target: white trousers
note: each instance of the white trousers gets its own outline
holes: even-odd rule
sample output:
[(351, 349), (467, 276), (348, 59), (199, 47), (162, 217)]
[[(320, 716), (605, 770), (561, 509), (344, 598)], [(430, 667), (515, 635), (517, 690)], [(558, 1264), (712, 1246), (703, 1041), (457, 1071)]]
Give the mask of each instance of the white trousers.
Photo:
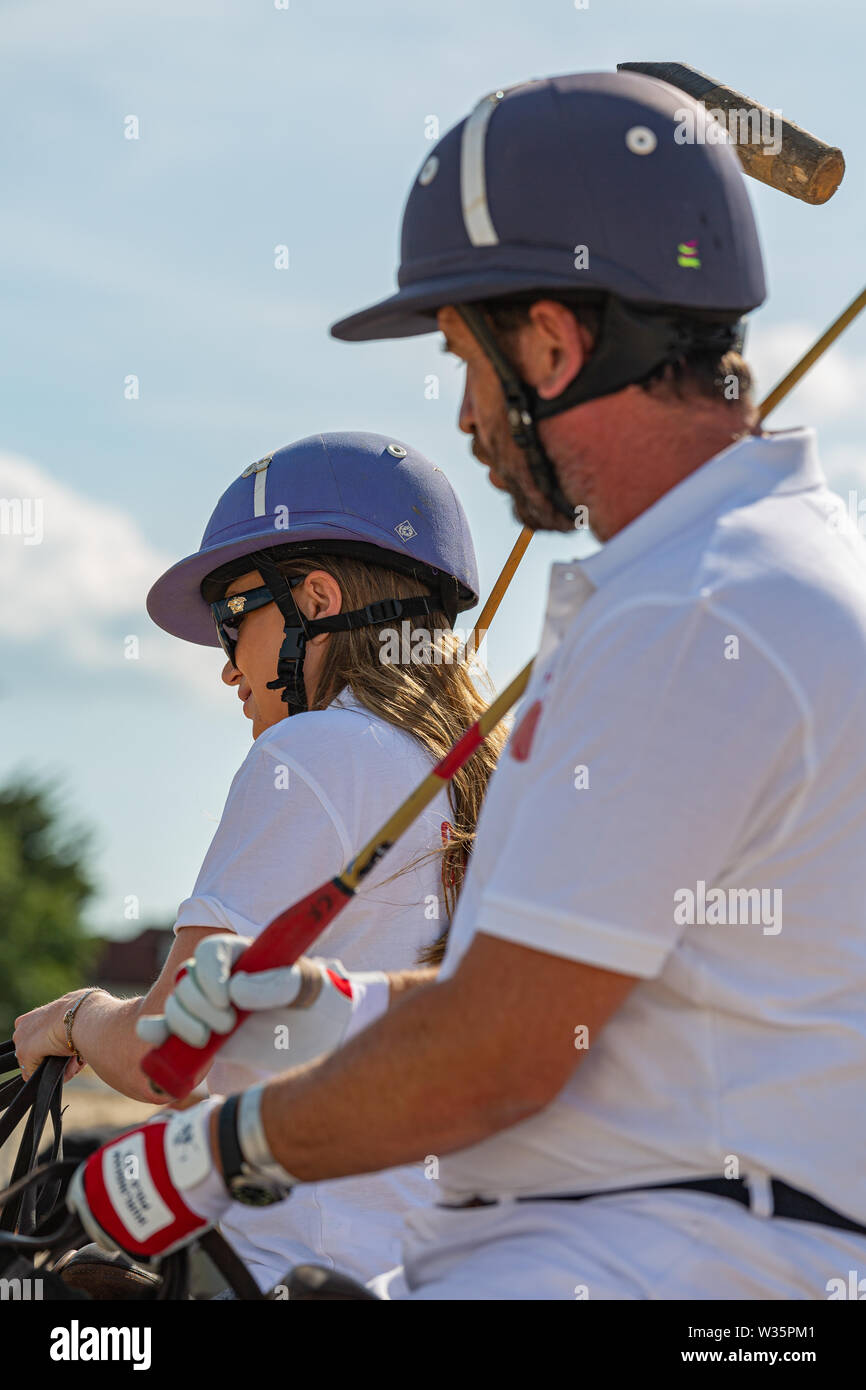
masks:
[(866, 1237), (801, 1221), (759, 1217), (731, 1199), (700, 1193), (660, 1192), (594, 1198), (579, 1202), (505, 1202), (496, 1206), (458, 1210), (434, 1207), (408, 1215), (402, 1266), (370, 1280), (369, 1287), (382, 1298), (425, 1300), (813, 1300), (840, 1297), (838, 1279), (851, 1289), (861, 1278), (866, 1299)]

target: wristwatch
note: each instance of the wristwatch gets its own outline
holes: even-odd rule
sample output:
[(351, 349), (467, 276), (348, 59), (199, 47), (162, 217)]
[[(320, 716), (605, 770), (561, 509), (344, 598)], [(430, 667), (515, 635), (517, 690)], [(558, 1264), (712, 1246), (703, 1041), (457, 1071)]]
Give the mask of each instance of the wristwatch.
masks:
[(219, 1112), (217, 1136), (220, 1160), (224, 1182), (234, 1200), (245, 1205), (256, 1206), (267, 1206), (283, 1201), (291, 1191), (291, 1185), (283, 1183), (252, 1165), (245, 1159), (241, 1146), (238, 1128), (238, 1114), (241, 1097), (236, 1093), (226, 1099)]

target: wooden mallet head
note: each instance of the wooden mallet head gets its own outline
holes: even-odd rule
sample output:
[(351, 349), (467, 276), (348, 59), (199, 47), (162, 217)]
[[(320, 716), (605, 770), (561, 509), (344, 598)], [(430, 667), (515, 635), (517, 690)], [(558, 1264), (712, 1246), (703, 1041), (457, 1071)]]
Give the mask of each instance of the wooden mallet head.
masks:
[(811, 204), (822, 204), (831, 197), (841, 182), (846, 167), (841, 149), (827, 144), (775, 112), (690, 66), (675, 62), (624, 62), (617, 64), (617, 70), (635, 72), (664, 81), (689, 95), (715, 115), (726, 128), (746, 174), (784, 193)]

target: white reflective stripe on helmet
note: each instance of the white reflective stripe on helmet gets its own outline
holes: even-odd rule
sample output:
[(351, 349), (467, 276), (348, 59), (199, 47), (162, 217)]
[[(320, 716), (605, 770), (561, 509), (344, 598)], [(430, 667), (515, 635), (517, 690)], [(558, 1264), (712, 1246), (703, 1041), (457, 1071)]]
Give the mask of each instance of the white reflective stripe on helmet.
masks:
[(266, 482), (269, 464), (269, 460), (263, 468), (258, 469), (255, 475), (254, 498), (254, 516), (258, 517), (266, 515)]
[(462, 131), (460, 176), (462, 211), (467, 234), (473, 246), (498, 245), (499, 239), (491, 218), (487, 200), (485, 169), (485, 151), (487, 126), (502, 94), (497, 92), (488, 95), (479, 102), (466, 120)]

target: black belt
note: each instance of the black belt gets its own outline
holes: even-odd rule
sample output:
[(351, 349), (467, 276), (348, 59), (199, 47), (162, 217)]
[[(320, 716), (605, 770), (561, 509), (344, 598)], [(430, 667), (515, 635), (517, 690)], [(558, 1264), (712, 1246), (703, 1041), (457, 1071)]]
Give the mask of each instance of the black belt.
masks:
[[(751, 1191), (745, 1179), (705, 1178), (573, 1194), (549, 1194), (516, 1197), (516, 1202), (580, 1201), (595, 1198), (647, 1191), (676, 1190), (699, 1191), (732, 1199), (747, 1207), (752, 1207)], [(778, 1218), (800, 1220), (850, 1231), (866, 1237), (866, 1226), (859, 1224), (824, 1204), (817, 1199), (773, 1177), (770, 1181), (773, 1207), (771, 1215)], [(438, 1205), (458, 1209), (499, 1205), (499, 1200), (476, 1197), (461, 1203)]]

